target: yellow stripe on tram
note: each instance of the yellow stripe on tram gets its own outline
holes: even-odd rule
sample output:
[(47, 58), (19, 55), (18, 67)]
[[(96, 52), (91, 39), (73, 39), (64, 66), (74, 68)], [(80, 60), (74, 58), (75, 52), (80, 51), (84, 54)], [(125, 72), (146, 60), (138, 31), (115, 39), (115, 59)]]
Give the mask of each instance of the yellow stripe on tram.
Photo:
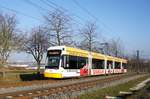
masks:
[(63, 78), (62, 75), (63, 74), (57, 73), (49, 73), (45, 72), (44, 75), (44, 77), (55, 78)]

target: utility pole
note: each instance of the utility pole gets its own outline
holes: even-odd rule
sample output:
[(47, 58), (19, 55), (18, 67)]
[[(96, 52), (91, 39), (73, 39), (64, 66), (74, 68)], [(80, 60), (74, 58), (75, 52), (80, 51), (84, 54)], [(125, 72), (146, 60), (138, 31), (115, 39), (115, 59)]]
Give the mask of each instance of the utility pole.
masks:
[(109, 44), (107, 42), (101, 43), (100, 44), (104, 46), (103, 48), (104, 54), (105, 54), (109, 55)]
[(118, 50), (116, 48), (116, 52), (115, 55), (117, 58), (118, 54)]
[(139, 61), (139, 50), (135, 51), (137, 52), (136, 58), (137, 56), (137, 61)]
[(137, 69), (139, 73), (140, 71), (140, 66), (139, 57), (139, 53), (140, 53), (138, 49), (136, 52), (137, 64)]

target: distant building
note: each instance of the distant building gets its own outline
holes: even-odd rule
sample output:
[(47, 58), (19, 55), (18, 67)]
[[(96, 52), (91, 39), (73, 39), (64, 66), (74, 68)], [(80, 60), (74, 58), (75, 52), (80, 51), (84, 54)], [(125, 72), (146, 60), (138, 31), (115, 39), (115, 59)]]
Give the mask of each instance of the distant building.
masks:
[(15, 67), (24, 67), (24, 68), (29, 66), (29, 64), (23, 63), (8, 63), (8, 66)]
[[(8, 63), (8, 66), (14, 67), (21, 68), (29, 69), (36, 70), (37, 68), (36, 64), (33, 62), (10, 62), (12, 63)], [(45, 65), (44, 63), (41, 63), (41, 69), (44, 69)]]

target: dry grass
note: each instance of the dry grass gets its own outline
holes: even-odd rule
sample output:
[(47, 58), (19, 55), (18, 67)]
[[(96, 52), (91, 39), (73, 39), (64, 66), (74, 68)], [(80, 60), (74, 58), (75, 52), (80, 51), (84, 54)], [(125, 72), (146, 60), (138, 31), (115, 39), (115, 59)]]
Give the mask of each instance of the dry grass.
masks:
[(148, 78), (150, 76), (144, 76), (146, 77), (139, 78), (135, 80), (132, 80), (128, 82), (123, 84), (119, 84), (119, 85), (107, 88), (104, 88), (93, 92), (84, 94), (77, 98), (82, 99), (104, 99), (106, 95), (115, 96), (117, 96), (119, 91), (128, 91), (129, 89), (130, 88), (134, 86), (144, 80)]

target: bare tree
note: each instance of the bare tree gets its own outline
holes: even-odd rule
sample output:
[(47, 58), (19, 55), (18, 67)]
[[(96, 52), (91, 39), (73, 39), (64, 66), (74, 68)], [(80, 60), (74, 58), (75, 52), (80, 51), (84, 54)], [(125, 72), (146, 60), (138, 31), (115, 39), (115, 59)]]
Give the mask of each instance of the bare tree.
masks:
[(39, 73), (40, 69), (41, 61), (42, 61), (44, 52), (46, 52), (48, 45), (47, 47), (48, 43), (48, 39), (45, 31), (40, 27), (32, 29), (31, 34), (27, 37), (24, 39), (23, 50), (32, 55), (36, 61), (37, 62), (37, 66), (38, 66), (37, 70)]
[(123, 57), (124, 55), (124, 48), (123, 44), (122, 44), (120, 39), (111, 39), (108, 44), (109, 48), (108, 47), (109, 53), (110, 55), (114, 56)]
[(109, 55), (109, 43), (105, 41), (98, 43), (97, 46), (100, 46), (99, 51), (100, 52), (103, 54)]
[(95, 23), (88, 22), (80, 31), (83, 39), (79, 45), (80, 48), (85, 49), (91, 51), (97, 51), (98, 50), (98, 46), (95, 45), (97, 45), (96, 36), (97, 36), (96, 31), (97, 27)]
[(16, 17), (14, 15), (4, 14), (0, 13), (0, 60), (1, 64), (5, 64), (11, 52), (16, 45), (17, 47), (16, 40), (15, 38), (17, 37), (16, 34), (17, 29), (16, 28), (16, 22), (17, 24), (16, 19)]
[(56, 10), (53, 12), (48, 13), (48, 15), (44, 17), (47, 25), (46, 28), (47, 26), (47, 30), (49, 38), (50, 42), (49, 40), (50, 45), (71, 45), (73, 43), (72, 38), (71, 22), (71, 20), (70, 16), (66, 15), (63, 11), (59, 10)]

